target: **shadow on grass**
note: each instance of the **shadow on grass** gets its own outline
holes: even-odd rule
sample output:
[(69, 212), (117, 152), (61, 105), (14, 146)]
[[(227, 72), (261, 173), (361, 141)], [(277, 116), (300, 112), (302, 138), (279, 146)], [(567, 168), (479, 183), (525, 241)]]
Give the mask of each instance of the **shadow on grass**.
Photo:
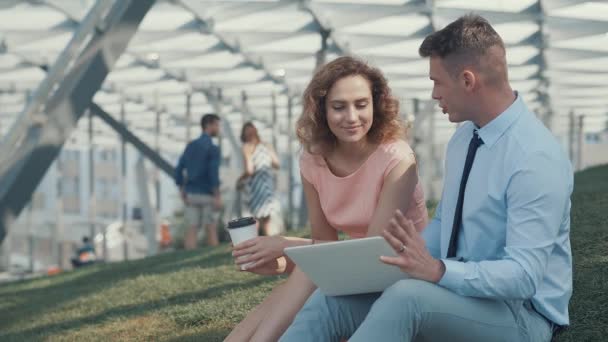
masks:
[[(35, 319), (37, 317), (53, 311), (65, 303), (103, 290), (116, 283), (143, 275), (159, 275), (177, 272), (184, 269), (201, 267), (206, 268), (232, 264), (232, 259), (225, 246), (213, 248), (207, 248), (191, 251), (180, 251), (144, 259), (121, 263), (111, 264), (99, 264), (50, 278), (54, 283), (46, 286), (24, 289), (19, 289), (21, 285), (47, 280), (49, 278), (22, 281), (18, 283), (0, 285), (0, 302), (13, 302), (14, 304), (4, 306), (0, 311), (0, 330), (18, 321)], [(28, 303), (21, 303), (14, 298), (25, 298)], [(15, 287), (15, 290), (6, 291), (6, 287)], [(68, 280), (62, 279), (72, 277)]]
[[(48, 333), (60, 333), (69, 330), (81, 328), (88, 325), (97, 324), (109, 319), (118, 317), (126, 319), (135, 316), (140, 316), (151, 310), (157, 310), (169, 306), (191, 303), (208, 298), (219, 296), (225, 292), (235, 289), (253, 287), (274, 281), (268, 277), (254, 279), (247, 282), (230, 283), (208, 288), (200, 291), (184, 293), (175, 296), (133, 305), (125, 305), (116, 307), (91, 316), (87, 316), (72, 320), (44, 325), (31, 329), (5, 334), (0, 333), (0, 340), (19, 340), (37, 338), (50, 335)], [(205, 340), (207, 341), (207, 333), (205, 333)]]
[(208, 330), (203, 333), (194, 333), (189, 335), (172, 338), (167, 340), (169, 342), (197, 342), (201, 341), (210, 342), (216, 342), (214, 341), (220, 342), (224, 340), (226, 336), (230, 333), (230, 329), (225, 328), (223, 329), (212, 329)]

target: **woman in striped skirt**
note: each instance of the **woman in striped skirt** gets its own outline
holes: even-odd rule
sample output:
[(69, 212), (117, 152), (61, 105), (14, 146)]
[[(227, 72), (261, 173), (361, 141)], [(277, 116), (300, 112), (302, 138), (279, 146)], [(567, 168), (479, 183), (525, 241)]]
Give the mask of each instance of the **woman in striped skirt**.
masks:
[(253, 123), (248, 122), (243, 125), (241, 136), (241, 140), (243, 143), (242, 153), (243, 151), (245, 171), (239, 180), (239, 183), (245, 183), (248, 191), (248, 205), (252, 214), (259, 222), (259, 228), (264, 235), (271, 235), (270, 224), (271, 214), (280, 212), (280, 204), (275, 194), (275, 177), (273, 169), (278, 169), (280, 164), (277, 156), (272, 147), (261, 142), (257, 129)]

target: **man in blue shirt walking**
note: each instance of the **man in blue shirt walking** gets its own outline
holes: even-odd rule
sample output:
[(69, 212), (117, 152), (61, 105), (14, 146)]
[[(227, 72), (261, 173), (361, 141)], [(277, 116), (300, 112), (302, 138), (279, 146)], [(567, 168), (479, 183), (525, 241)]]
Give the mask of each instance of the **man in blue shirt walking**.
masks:
[(550, 341), (555, 331), (569, 324), (568, 305), (572, 292), (572, 261), (569, 235), (570, 227), (570, 196), (574, 185), (571, 165), (555, 138), (526, 106), (520, 94), (512, 90), (508, 81), (505, 48), (501, 38), (484, 18), (468, 14), (427, 37), (419, 49), (421, 57), (430, 57), (430, 77), (434, 84), (432, 95), (451, 122), (462, 122), (447, 146), (443, 194), (434, 217), (422, 233), (417, 233), (412, 224), (398, 211), (383, 235), (396, 252), (396, 257), (382, 256), (381, 261), (398, 267), (412, 278), (397, 282), (382, 293), (328, 298), (317, 291), (304, 306), (280, 341), (337, 341), (347, 337), (349, 342), (376, 341)]
[(188, 143), (181, 157), (175, 170), (175, 180), (180, 190), (183, 202), (186, 206), (185, 215), (190, 226), (185, 235), (184, 244), (186, 249), (194, 249), (197, 245), (198, 230), (201, 226), (205, 227), (208, 245), (214, 246), (219, 244), (217, 228), (218, 212), (222, 206), (222, 202), (219, 187), (220, 183), (219, 176), (219, 170), (221, 157), (219, 148), (212, 141), (212, 137), (218, 136), (220, 129), (220, 118), (214, 114), (205, 114), (200, 121), (203, 132), (200, 137)]

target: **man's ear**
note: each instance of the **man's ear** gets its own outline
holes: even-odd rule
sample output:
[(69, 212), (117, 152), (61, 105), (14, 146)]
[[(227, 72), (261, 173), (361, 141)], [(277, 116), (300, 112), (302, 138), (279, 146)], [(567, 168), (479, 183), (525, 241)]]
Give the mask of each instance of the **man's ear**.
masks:
[(464, 88), (469, 91), (472, 91), (477, 85), (478, 80), (477, 80), (476, 76), (472, 71), (466, 69), (464, 69), (461, 75)]

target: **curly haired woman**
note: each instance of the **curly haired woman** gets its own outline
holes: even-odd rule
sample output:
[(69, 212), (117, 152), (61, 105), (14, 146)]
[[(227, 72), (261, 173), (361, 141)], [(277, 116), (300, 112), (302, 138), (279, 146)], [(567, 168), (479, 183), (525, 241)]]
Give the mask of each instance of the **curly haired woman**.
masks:
[(399, 103), (392, 95), (385, 78), (379, 70), (358, 59), (351, 57), (341, 57), (320, 68), (315, 74), (303, 95), (303, 112), (297, 123), (297, 135), (304, 149), (300, 162), (301, 177), (312, 230), (312, 239), (285, 237), (259, 237), (235, 246), (233, 253), (237, 264), (254, 263), (247, 271), (262, 275), (290, 273), (288, 279), (280, 285), (233, 330), (226, 341), (277, 341), (316, 287), (283, 253), (283, 248), (338, 240), (338, 230), (354, 238), (378, 235), (387, 227), (396, 210), (401, 209), (420, 231), (427, 225), (427, 214), (423, 193), (419, 184), (414, 153), (403, 139), (404, 131), (399, 118)]

